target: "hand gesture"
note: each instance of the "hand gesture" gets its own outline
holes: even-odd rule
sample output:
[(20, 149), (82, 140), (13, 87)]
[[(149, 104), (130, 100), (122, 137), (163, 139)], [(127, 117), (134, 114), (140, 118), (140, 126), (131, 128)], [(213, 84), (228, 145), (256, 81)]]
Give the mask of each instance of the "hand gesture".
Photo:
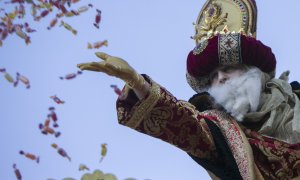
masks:
[(95, 55), (104, 61), (97, 62), (93, 62), (83, 63), (76, 65), (82, 70), (87, 70), (101, 72), (105, 73), (111, 76), (114, 76), (121, 79), (127, 83), (131, 88), (142, 88), (142, 87), (144, 83), (144, 78), (140, 75), (124, 60), (120, 58), (108, 55), (108, 54), (101, 52), (97, 52)]

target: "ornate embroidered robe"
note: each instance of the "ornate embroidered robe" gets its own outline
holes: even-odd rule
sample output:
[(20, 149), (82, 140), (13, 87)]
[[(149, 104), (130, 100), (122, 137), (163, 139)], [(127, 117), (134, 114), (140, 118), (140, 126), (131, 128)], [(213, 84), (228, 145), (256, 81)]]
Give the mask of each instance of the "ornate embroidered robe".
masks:
[(181, 149), (186, 152), (197, 162), (206, 169), (213, 179), (295, 179), (300, 178), (300, 144), (293, 145), (270, 138), (266, 137), (239, 124), (230, 116), (222, 111), (214, 110), (200, 111), (192, 104), (186, 101), (176, 99), (172, 94), (149, 78), (146, 78), (151, 85), (149, 94), (143, 100), (138, 100), (133, 91), (126, 92), (126, 99), (117, 99), (117, 110), (119, 123), (140, 132), (162, 140), (171, 144)]

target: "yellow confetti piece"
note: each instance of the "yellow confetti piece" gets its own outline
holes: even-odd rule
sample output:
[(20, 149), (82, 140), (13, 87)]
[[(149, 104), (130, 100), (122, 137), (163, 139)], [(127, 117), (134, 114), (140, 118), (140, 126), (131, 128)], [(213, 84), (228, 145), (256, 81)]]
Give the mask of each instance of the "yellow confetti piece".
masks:
[(13, 83), (14, 81), (11, 75), (7, 73), (6, 72), (4, 76), (5, 78), (8, 82)]

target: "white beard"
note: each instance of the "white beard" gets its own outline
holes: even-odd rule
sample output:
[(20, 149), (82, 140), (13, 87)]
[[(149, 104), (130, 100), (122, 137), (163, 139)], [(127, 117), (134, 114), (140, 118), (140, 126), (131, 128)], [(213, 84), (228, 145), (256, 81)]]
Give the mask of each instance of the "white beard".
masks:
[(221, 106), (229, 113), (239, 121), (243, 121), (244, 116), (246, 113), (253, 112), (257, 111), (260, 101), (260, 97), (262, 90), (262, 82), (261, 78), (263, 73), (257, 68), (253, 67), (244, 73), (240, 76), (230, 79), (223, 84), (217, 86), (211, 87), (208, 91), (211, 96), (215, 99), (215, 103), (219, 106)]

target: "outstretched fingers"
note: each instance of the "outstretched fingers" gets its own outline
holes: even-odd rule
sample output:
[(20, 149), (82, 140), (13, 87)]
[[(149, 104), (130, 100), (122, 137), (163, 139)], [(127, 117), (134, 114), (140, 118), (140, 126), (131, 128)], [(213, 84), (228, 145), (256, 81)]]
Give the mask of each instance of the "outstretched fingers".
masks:
[(92, 62), (88, 63), (82, 63), (77, 65), (77, 67), (81, 69), (82, 70), (88, 70), (92, 71), (105, 72), (105, 69), (104, 64), (95, 62)]
[(78, 64), (78, 67), (82, 70), (96, 71), (98, 72), (99, 70), (96, 68), (89, 65), (83, 65), (79, 66)]
[(121, 69), (121, 67), (120, 66), (116, 64), (106, 63), (105, 66), (106, 68), (111, 70), (112, 71), (120, 71)]
[(96, 52), (95, 55), (99, 58), (105, 61), (110, 57), (111, 57), (111, 56), (103, 52)]

